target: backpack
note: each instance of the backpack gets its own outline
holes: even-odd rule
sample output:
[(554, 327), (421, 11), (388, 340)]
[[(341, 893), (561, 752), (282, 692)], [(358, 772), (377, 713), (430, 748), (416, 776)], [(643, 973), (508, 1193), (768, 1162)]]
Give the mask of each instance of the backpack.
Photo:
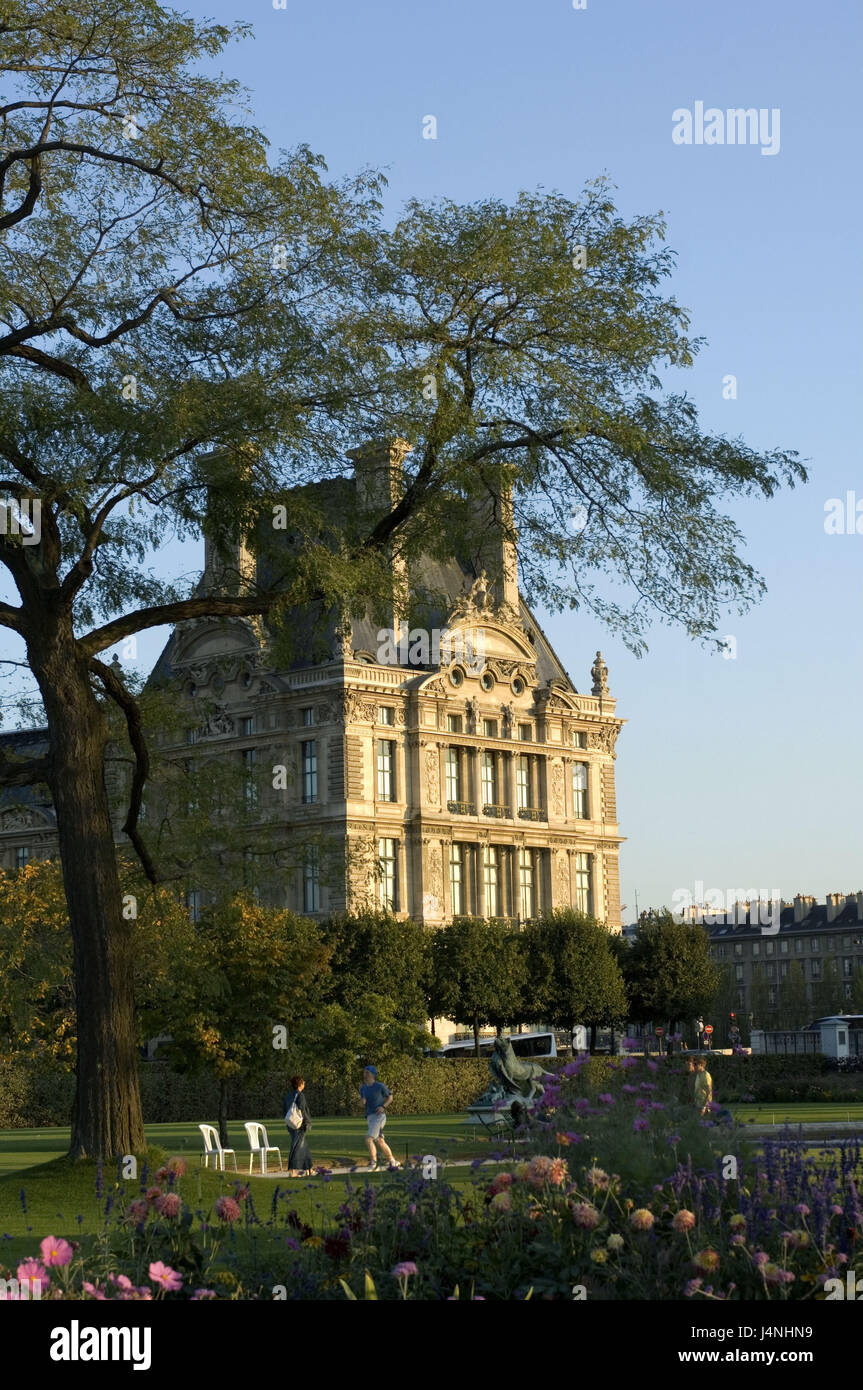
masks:
[(303, 1114), (296, 1102), (299, 1092), (295, 1092), (293, 1099), (285, 1114), (285, 1120), (288, 1128), (295, 1131), (301, 1129), (303, 1122)]

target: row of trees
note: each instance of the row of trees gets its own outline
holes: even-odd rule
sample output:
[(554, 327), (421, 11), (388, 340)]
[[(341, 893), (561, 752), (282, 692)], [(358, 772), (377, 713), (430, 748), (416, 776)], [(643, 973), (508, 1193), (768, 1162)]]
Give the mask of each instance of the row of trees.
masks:
[[(543, 1021), (570, 1030), (578, 1022), (594, 1029), (634, 1019), (673, 1021), (708, 1005), (719, 978), (707, 958), (706, 938), (664, 917), (644, 921), (632, 946), (612, 936), (596, 920), (573, 911), (556, 911), (516, 932), (506, 923), (466, 916), (435, 932), (383, 912), (337, 916), (322, 922), (262, 905), (245, 895), (226, 897), (194, 923), (174, 892), (146, 887), (128, 864), (123, 867), (125, 910), (136, 935), (137, 1042), (168, 1034), (165, 1051), (176, 1068), (209, 1072), (222, 1083), (223, 1105), (230, 1079), (254, 1080), (290, 1055), (292, 1065), (312, 1064), (321, 1079), (339, 1079), (361, 1059), (422, 1051), (431, 1041), (422, 1023), (428, 1017), (449, 1017), (472, 1028), (477, 1046), (480, 1027)], [(76, 1039), (76, 1003), (71, 945), (60, 865), (47, 860), (0, 877), (0, 1052), (72, 1066)]]

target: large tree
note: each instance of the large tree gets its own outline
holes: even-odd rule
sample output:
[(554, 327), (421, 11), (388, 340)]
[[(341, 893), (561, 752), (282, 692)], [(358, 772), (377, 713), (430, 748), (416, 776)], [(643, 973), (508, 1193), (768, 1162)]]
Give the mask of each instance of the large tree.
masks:
[[(0, 783), (47, 782), (54, 802), (74, 950), (79, 1017), (77, 1087), (70, 1152), (93, 1156), (140, 1150), (144, 1143), (134, 1050), (134, 924), (123, 918), (104, 774), (107, 725), (100, 693), (122, 710), (136, 767), (124, 830), (153, 878), (159, 871), (137, 822), (148, 757), (136, 698), (101, 655), (144, 629), (207, 616), (246, 617), (304, 601), (367, 612), (392, 586), (393, 554), (479, 552), (488, 520), (520, 540), (526, 590), (553, 607), (589, 605), (639, 647), (651, 611), (709, 638), (728, 604), (747, 604), (762, 588), (722, 499), (751, 491), (765, 496), (805, 475), (794, 455), (704, 435), (685, 395), (663, 395), (659, 370), (689, 365), (696, 350), (683, 309), (662, 288), (673, 263), (660, 217), (619, 218), (603, 181), (574, 201), (555, 194), (524, 194), (514, 203), (411, 205), (393, 230), (382, 227), (374, 175), (334, 187), (307, 148), (271, 160), (263, 136), (248, 123), (237, 84), (202, 72), (239, 30), (180, 16), (153, 1), (80, 0), (73, 8), (5, 0), (1, 11), (4, 147), (0, 165), (0, 449), (7, 497), (38, 518), (32, 534), (0, 533), (0, 555), (12, 579), (0, 622), (20, 639), (48, 724), (50, 748), (45, 758), (2, 760)], [(258, 550), (282, 488), (343, 472), (346, 449), (371, 437), (410, 442), (404, 487), (388, 506), (337, 524), (314, 493), (292, 494), (290, 552), (221, 594), (168, 585), (152, 570), (152, 549), (168, 536), (199, 533), (209, 484), (214, 542), (223, 547), (245, 535)], [(631, 585), (632, 607), (614, 605), (590, 576), (605, 567)]]
[(560, 909), (526, 925), (524, 936), (529, 981), (527, 995), (536, 1017), (565, 1028), (571, 1037), (576, 1022), (589, 1027), (593, 1048), (597, 1027), (623, 1022), (627, 1015), (627, 999), (622, 975), (613, 951), (608, 930), (595, 919), (571, 909)]
[(435, 932), (432, 941), (432, 965), (429, 1009), (433, 1016), (443, 1015), (473, 1030), (475, 1056), (480, 1057), (479, 1030), (483, 1024), (500, 1028), (506, 1023), (523, 1016), (527, 994), (526, 961), (520, 938), (505, 921), (462, 916)]
[(643, 915), (639, 922), (634, 940), (619, 956), (630, 1002), (630, 1015), (639, 1021), (667, 1024), (686, 1023), (687, 1030), (695, 1018), (709, 1007), (719, 988), (719, 972), (710, 959), (708, 935), (703, 927), (676, 922), (668, 909)]

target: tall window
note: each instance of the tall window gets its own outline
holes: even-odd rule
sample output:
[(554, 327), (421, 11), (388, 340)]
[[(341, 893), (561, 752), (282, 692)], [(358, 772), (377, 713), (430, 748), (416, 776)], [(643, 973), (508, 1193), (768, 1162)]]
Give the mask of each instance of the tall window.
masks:
[(530, 763), (528, 755), (520, 755), (516, 761), (516, 779), (517, 809), (523, 809), (530, 806)]
[(573, 746), (580, 748), (585, 748), (587, 745), (587, 739), (586, 732), (582, 731), (574, 731), (572, 737)]
[(820, 980), (822, 976), (822, 963), (820, 959), (812, 959), (810, 962), (812, 980)]
[(30, 846), (18, 846), (15, 851), (15, 865), (16, 869), (23, 869), (30, 861)]
[(485, 737), (497, 737), (498, 733), (498, 721), (494, 719), (483, 719), (483, 733)]
[(247, 809), (254, 809), (258, 803), (258, 790), (255, 775), (255, 749), (245, 749), (242, 754), (244, 769), (244, 793), (245, 805)]
[(455, 748), (446, 748), (446, 786), (447, 800), (455, 802), (461, 801), (461, 785), (459, 751)]
[(382, 909), (394, 911), (397, 907), (396, 840), (389, 838), (380, 838), (378, 842), (379, 886), (379, 900)]
[(309, 913), (318, 911), (320, 907), (319, 862), (318, 850), (316, 846), (310, 846), (306, 851), (303, 866), (303, 911)]
[(573, 768), (573, 816), (577, 818), (588, 818), (588, 768), (586, 763), (574, 763)]
[(317, 801), (318, 770), (317, 765), (317, 749), (316, 740), (303, 741), (301, 746), (303, 787), (302, 800), (304, 804), (310, 804)]
[(451, 911), (454, 916), (462, 915), (465, 911), (464, 898), (463, 847), (459, 844), (453, 843), (450, 848), (450, 859), (449, 863)]
[(254, 716), (244, 716), (239, 720), (241, 736), (249, 736), (255, 733), (255, 721)]
[(396, 800), (395, 791), (394, 766), (395, 746), (391, 740), (378, 740), (377, 763), (377, 790), (378, 800), (385, 801), (392, 801)]
[(524, 919), (533, 918), (536, 914), (535, 882), (533, 852), (527, 849), (520, 849), (519, 854), (519, 888), (520, 916)]
[(394, 708), (387, 706), (378, 706), (378, 724), (393, 726), (394, 722)]
[(530, 723), (519, 723), (518, 728), (518, 736), (521, 741), (532, 741), (532, 729)]
[(314, 707), (307, 707), (302, 709), (302, 724), (307, 727), (313, 726), (315, 722), (314, 717)]
[(498, 851), (495, 847), (486, 846), (483, 850), (483, 877), (484, 909), (486, 917), (495, 917), (499, 915), (500, 905), (499, 880), (499, 866)]
[(447, 730), (450, 732), (462, 733), (462, 716), (454, 714), (447, 714)]
[(186, 730), (186, 743), (191, 745), (198, 743), (200, 735), (200, 731), (199, 727), (188, 727)]
[(484, 805), (493, 805), (497, 804), (496, 789), (496, 759), (494, 754), (485, 751), (482, 755), (481, 768), (482, 801)]
[(200, 918), (202, 906), (202, 892), (199, 890), (189, 890), (186, 895), (186, 902), (192, 922), (198, 922)]
[(575, 858), (575, 884), (576, 908), (587, 914), (592, 914), (591, 869), (591, 856), (586, 853), (576, 853)]

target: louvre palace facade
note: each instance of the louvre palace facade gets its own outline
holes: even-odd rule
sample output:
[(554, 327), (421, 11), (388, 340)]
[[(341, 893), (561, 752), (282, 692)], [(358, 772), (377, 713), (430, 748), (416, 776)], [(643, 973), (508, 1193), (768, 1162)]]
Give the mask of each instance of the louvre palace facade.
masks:
[[(404, 581), (438, 596), (428, 629), (410, 630), (394, 601), (391, 627), (330, 617), (312, 641), (307, 614), (297, 614), (298, 635), (289, 664), (275, 660), (268, 624), (258, 619), (193, 620), (175, 628), (150, 677), (189, 701), (190, 721), (176, 758), (219, 757), (245, 771), (247, 817), (284, 845), (284, 856), (268, 857), (256, 885), (264, 900), (313, 916), (378, 905), (435, 927), (463, 913), (525, 921), (548, 909), (573, 906), (595, 915), (614, 931), (620, 930), (619, 835), (615, 790), (616, 741), (621, 728), (600, 653), (584, 663), (590, 693), (578, 691), (519, 593), (515, 548), (497, 526), (487, 526), (480, 563), (424, 561)], [(371, 445), (353, 453), (354, 475), (311, 486), (332, 489), (335, 506), (388, 511), (399, 486), (403, 445)], [(50, 853), (54, 838), (51, 806), (16, 788), (6, 794), (0, 817), (0, 854), (7, 869)], [(242, 588), (253, 576), (255, 560), (241, 543), (228, 556), (207, 541), (200, 592)], [(207, 901), (206, 875), (187, 886), (194, 915)], [(12, 743), (45, 739), (42, 731), (5, 736)]]

